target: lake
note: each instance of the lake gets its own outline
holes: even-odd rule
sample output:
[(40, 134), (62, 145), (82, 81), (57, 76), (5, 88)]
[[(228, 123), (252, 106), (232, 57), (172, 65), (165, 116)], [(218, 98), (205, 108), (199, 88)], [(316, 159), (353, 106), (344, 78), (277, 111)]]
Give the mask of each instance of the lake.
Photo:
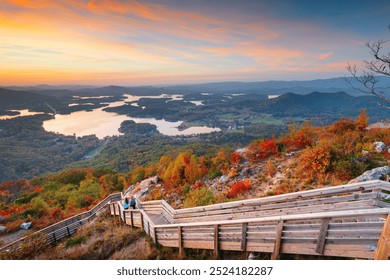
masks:
[(26, 109), (22, 110), (8, 110), (13, 112), (17, 112), (20, 114), (16, 115), (6, 115), (0, 116), (0, 120), (12, 119), (13, 118), (25, 116), (31, 116), (39, 114), (44, 114), (41, 112), (30, 112), (29, 110)]
[[(157, 130), (164, 135), (173, 136), (209, 133), (221, 130), (218, 128), (214, 128), (202, 126), (193, 127), (183, 130), (179, 130), (178, 128), (182, 123), (182, 121), (173, 122), (169, 122), (163, 119), (161, 121), (154, 118), (135, 118), (104, 111), (103, 109), (109, 107), (113, 107), (126, 105), (126, 103), (133, 102), (127, 106), (138, 106), (135, 102), (142, 98), (171, 98), (167, 102), (174, 100), (181, 100), (182, 96), (180, 95), (167, 95), (165, 94), (157, 96), (137, 96), (126, 94), (124, 100), (109, 103), (107, 106), (89, 111), (79, 111), (64, 115), (60, 114), (56, 114), (54, 119), (44, 121), (43, 126), (46, 131), (54, 132), (66, 135), (84, 136), (94, 134), (101, 139), (107, 136), (116, 136), (120, 135), (118, 130), (122, 122), (126, 120), (132, 120), (137, 123), (149, 123), (157, 126)], [(81, 101), (84, 98), (75, 97)]]

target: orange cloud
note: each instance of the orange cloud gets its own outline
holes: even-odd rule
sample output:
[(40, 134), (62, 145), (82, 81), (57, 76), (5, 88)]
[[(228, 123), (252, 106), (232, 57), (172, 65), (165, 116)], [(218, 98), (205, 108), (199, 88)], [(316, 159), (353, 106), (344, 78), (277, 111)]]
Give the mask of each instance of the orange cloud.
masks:
[(325, 53), (324, 53), (318, 56), (317, 58), (320, 60), (325, 60), (329, 58), (333, 55), (333, 52), (327, 52)]

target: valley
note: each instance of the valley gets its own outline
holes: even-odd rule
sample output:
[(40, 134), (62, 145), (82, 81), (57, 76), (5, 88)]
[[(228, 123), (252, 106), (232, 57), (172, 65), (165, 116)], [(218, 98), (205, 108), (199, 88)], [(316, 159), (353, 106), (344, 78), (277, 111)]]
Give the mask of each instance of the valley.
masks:
[(364, 107), (373, 123), (388, 118), (388, 111), (378, 107), (371, 96), (352, 96), (342, 92), (321, 93), (315, 92), (304, 95), (291, 93), (280, 94), (280, 89), (274, 88), (266, 91), (256, 84), (247, 83), (205, 84), (204, 85), (165, 87), (138, 87), (128, 88), (112, 86), (100, 88), (68, 89), (28, 88), (0, 89), (0, 143), (3, 148), (0, 152), (0, 181), (30, 178), (70, 167), (101, 167), (106, 166), (120, 172), (125, 172), (136, 166), (157, 158), (168, 152), (174, 147), (196, 147), (194, 152), (201, 153), (224, 144), (235, 149), (248, 145), (255, 138), (278, 136), (286, 132), (288, 127), (292, 125), (298, 126), (308, 120), (314, 125), (326, 125), (342, 117), (356, 117)]

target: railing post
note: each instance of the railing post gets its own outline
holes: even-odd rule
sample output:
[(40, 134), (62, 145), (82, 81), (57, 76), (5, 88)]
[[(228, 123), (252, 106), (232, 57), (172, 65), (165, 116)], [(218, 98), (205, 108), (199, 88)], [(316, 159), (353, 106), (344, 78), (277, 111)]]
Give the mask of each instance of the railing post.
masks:
[(153, 240), (155, 244), (157, 244), (157, 240), (156, 229), (157, 228), (153, 227)]
[(247, 223), (243, 223), (242, 226), (242, 232), (241, 245), (241, 249), (242, 251), (246, 251), (247, 238), (246, 237), (247, 225), (248, 225)]
[(183, 239), (182, 241), (182, 227), (180, 226), (178, 226), (178, 240), (179, 254), (179, 258), (184, 258)]
[(123, 216), (125, 226), (127, 224), (126, 217), (126, 213), (124, 209), (123, 211)]
[(111, 217), (114, 213), (115, 216), (115, 213), (113, 208), (113, 204), (112, 201), (109, 205), (110, 213)]
[(281, 244), (282, 233), (284, 221), (283, 220), (279, 220), (278, 225), (277, 223), (276, 235), (275, 239), (274, 250), (271, 256), (271, 260), (276, 260), (280, 258)]
[(141, 231), (144, 231), (144, 227), (143, 216), (142, 212), (138, 212), (140, 213), (140, 219)]
[(323, 218), (322, 221), (320, 229), (316, 247), (315, 252), (321, 255), (323, 254), (325, 246), (326, 237), (329, 225), (330, 219), (331, 218)]
[(118, 213), (119, 225), (121, 224), (121, 215), (120, 208), (119, 204), (116, 204), (118, 209)]
[(130, 225), (132, 229), (133, 227), (133, 223), (134, 225), (133, 218), (133, 211), (130, 211)]
[(387, 260), (390, 253), (390, 214), (388, 214), (381, 234), (378, 243), (374, 259), (377, 260)]
[(215, 225), (214, 226), (214, 257), (217, 259), (219, 259), (219, 225), (217, 224)]
[(72, 235), (70, 233), (69, 227), (66, 227), (68, 235), (68, 236)]

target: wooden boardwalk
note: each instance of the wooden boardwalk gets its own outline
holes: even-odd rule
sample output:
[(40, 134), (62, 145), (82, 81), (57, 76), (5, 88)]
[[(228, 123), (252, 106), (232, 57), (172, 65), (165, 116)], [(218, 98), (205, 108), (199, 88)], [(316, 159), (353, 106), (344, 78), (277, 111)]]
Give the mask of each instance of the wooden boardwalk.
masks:
[(121, 203), (115, 202), (110, 205), (111, 214), (119, 217), (125, 224), (143, 229), (155, 242), (165, 246), (179, 248), (179, 254), (184, 255), (184, 248), (212, 249), (217, 259), (220, 250), (256, 252), (266, 252), (271, 253), (271, 259), (278, 259), (282, 253), (316, 255), (373, 259), (388, 259), (390, 252), (390, 203), (382, 198), (390, 193), (390, 183), (377, 180), (366, 182), (318, 189), (268, 197), (176, 210), (163, 200), (155, 201), (139, 202), (140, 209), (130, 210), (123, 210)]
[(217, 259), (221, 250), (271, 253), (271, 259), (277, 259), (285, 253), (388, 260), (390, 252), (390, 202), (385, 199), (390, 193), (390, 183), (376, 180), (366, 182), (330, 187), (261, 198), (238, 201), (184, 209), (173, 209), (165, 200), (138, 202), (138, 209), (124, 210), (121, 201), (123, 195), (119, 193), (110, 195), (90, 210), (50, 226), (0, 248), (0, 252), (16, 250), (23, 244), (38, 236), (43, 238), (48, 245), (75, 233), (78, 227), (92, 219), (109, 207), (111, 215), (123, 223), (132, 227), (138, 227), (151, 237), (155, 243), (170, 247), (177, 247), (181, 256), (186, 248), (192, 248), (213, 250)]

